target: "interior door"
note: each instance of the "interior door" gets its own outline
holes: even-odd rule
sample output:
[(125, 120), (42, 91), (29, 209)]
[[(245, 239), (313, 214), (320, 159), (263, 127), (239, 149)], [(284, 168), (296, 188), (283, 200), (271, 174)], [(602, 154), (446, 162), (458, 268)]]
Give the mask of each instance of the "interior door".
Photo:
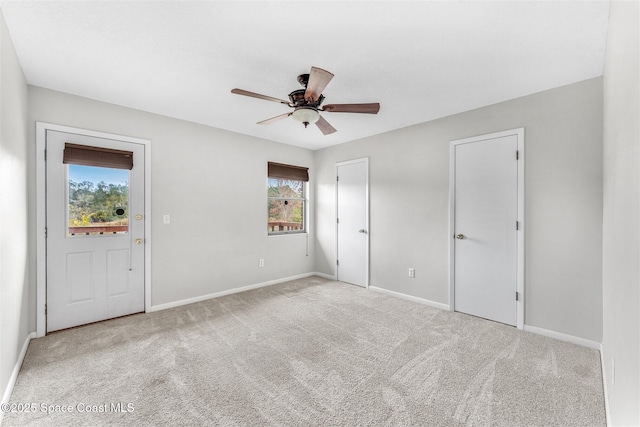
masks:
[[(46, 308), (47, 332), (144, 311), (144, 172), (144, 145), (47, 130), (46, 139), (46, 203), (47, 303)], [(93, 157), (108, 158), (116, 155), (133, 158), (133, 166), (129, 169), (112, 161), (98, 161), (95, 167)], [(63, 153), (73, 147), (80, 153), (76, 158)]]
[(516, 325), (517, 317), (518, 234), (518, 136), (514, 134), (453, 145), (454, 167), (454, 233), (453, 237), (454, 253), (454, 310), (511, 325)]
[(353, 161), (345, 162), (336, 164), (337, 178), (337, 279), (341, 281), (364, 287), (368, 286), (368, 166), (368, 159), (361, 159)]

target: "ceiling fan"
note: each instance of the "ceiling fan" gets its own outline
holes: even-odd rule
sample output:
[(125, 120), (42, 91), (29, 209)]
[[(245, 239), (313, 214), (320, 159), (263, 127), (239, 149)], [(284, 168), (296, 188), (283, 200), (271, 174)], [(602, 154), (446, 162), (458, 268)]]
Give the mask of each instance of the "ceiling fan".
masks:
[(296, 120), (302, 123), (305, 127), (314, 122), (325, 136), (333, 133), (337, 130), (321, 116), (319, 112), (337, 112), (356, 113), (377, 114), (380, 108), (380, 103), (336, 104), (328, 104), (321, 107), (324, 97), (321, 93), (334, 76), (331, 72), (313, 66), (309, 74), (300, 74), (297, 79), (304, 89), (295, 90), (288, 95), (289, 101), (284, 100), (236, 88), (231, 90), (232, 93), (285, 104), (295, 110), (256, 123), (266, 125), (291, 116)]

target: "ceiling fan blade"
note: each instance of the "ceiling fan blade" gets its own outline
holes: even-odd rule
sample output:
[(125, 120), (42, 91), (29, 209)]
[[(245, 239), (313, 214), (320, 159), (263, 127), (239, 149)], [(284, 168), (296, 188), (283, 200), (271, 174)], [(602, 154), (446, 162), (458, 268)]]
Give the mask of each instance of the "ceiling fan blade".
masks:
[(336, 132), (337, 130), (330, 124), (321, 116), (320, 116), (318, 121), (315, 123), (317, 127), (321, 130), (324, 135), (328, 135)]
[(321, 93), (334, 76), (333, 74), (325, 70), (316, 67), (312, 67), (310, 72), (306, 90), (304, 96), (305, 100), (310, 101), (317, 101), (320, 97)]
[(236, 88), (231, 90), (231, 93), (247, 96), (260, 99), (276, 102), (284, 104), (289, 105), (289, 102), (284, 100), (252, 92)]
[(322, 109), (323, 111), (334, 112), (361, 113), (376, 114), (379, 112), (380, 107), (380, 103), (362, 103), (360, 104), (331, 104), (325, 105)]
[(256, 123), (265, 125), (283, 119), (292, 115), (292, 112), (288, 113), (287, 113), (273, 117), (269, 119), (264, 120), (259, 122)]

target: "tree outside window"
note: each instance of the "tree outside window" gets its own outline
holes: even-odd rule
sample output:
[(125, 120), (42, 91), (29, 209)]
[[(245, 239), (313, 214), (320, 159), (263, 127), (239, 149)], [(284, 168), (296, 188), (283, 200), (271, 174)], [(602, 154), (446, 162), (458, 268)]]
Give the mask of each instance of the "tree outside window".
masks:
[(129, 177), (129, 170), (70, 164), (68, 168), (68, 234), (72, 236), (87, 235), (108, 235), (128, 233)]
[(298, 233), (305, 232), (305, 182), (291, 179), (272, 178), (268, 178), (268, 233), (271, 235), (277, 234)]

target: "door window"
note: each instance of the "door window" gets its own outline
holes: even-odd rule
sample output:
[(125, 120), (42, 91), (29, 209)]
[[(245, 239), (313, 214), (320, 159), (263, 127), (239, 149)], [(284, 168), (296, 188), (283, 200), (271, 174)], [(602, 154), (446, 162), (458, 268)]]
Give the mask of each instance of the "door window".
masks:
[(127, 234), (129, 230), (129, 170), (113, 168), (67, 164), (68, 189), (67, 230), (67, 236), (71, 237), (82, 236), (107, 236)]

